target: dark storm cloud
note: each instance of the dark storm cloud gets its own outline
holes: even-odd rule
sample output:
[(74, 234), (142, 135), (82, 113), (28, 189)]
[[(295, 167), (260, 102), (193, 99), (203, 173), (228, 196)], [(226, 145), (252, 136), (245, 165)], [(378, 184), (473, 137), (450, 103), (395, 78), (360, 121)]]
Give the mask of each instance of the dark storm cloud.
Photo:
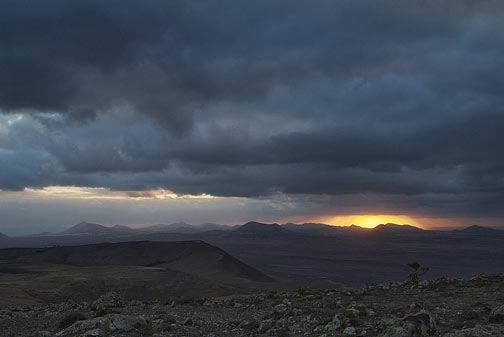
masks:
[(408, 4), (394, 1), (376, 2), (301, 2), (214, 2), (192, 1), (175, 2), (151, 1), (144, 3), (133, 1), (77, 1), (71, 3), (53, 0), (42, 3), (30, 1), (2, 2), (0, 10), (2, 31), (0, 37), (2, 79), (0, 83), (1, 106), (7, 111), (26, 109), (56, 111), (80, 118), (85, 114), (94, 114), (112, 104), (123, 101), (129, 102), (140, 112), (155, 116), (167, 126), (183, 127), (188, 125), (193, 107), (221, 100), (239, 100), (252, 101), (267, 94), (272, 87), (316, 77), (325, 77), (345, 79), (390, 72), (392, 68), (401, 71), (413, 71), (425, 65), (422, 56), (432, 48), (439, 50), (439, 45), (450, 44), (450, 39), (464, 38), (463, 25), (472, 18), (469, 14), (480, 7), (484, 14), (493, 14), (491, 3), (478, 4), (451, 2), (436, 5), (423, 2)]
[(170, 189), (180, 193), (210, 193), (214, 195), (260, 197), (274, 194), (325, 195), (350, 198), (363, 193), (382, 196), (368, 201), (357, 198), (364, 208), (379, 204), (378, 199), (403, 209), (413, 209), (420, 205), (433, 212), (504, 215), (504, 146), (504, 45), (497, 43), (504, 38), (504, 5), (497, 1), (424, 1), (410, 2), (388, 1), (170, 1), (53, 1), (5, 1), (0, 4), (0, 136), (0, 188), (15, 190), (52, 185), (102, 186), (120, 190)]

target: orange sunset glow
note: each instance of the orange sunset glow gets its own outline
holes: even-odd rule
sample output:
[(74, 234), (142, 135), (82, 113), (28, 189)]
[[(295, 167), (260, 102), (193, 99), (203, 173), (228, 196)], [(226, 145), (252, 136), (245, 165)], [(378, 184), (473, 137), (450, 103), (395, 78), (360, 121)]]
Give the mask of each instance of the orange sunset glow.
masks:
[(320, 221), (333, 225), (340, 226), (347, 226), (353, 224), (361, 227), (368, 228), (373, 228), (380, 224), (390, 223), (401, 224), (407, 224), (419, 227), (423, 227), (416, 220), (409, 216), (403, 215), (378, 215), (374, 214), (372, 215), (359, 215), (341, 216), (329, 217), (321, 218)]

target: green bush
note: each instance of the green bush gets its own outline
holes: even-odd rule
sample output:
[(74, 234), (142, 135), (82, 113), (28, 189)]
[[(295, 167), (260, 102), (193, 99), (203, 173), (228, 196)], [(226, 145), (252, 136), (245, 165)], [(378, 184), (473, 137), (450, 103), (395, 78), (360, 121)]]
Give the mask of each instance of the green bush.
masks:
[(407, 263), (407, 266), (409, 270), (409, 274), (407, 277), (409, 282), (415, 284), (419, 282), (421, 277), (429, 271), (429, 268), (421, 265), (418, 261), (415, 261)]

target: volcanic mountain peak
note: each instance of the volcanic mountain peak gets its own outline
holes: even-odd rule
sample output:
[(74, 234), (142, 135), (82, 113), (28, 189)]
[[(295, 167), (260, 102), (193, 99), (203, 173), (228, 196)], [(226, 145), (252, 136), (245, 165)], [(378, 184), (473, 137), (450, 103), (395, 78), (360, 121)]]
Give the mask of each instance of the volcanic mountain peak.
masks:
[(64, 231), (62, 232), (65, 234), (99, 234), (109, 232), (111, 229), (99, 224), (85, 222), (81, 222), (71, 227)]
[(247, 234), (264, 235), (278, 235), (293, 234), (293, 232), (289, 230), (284, 228), (277, 223), (269, 224), (251, 221), (235, 229), (234, 232), (239, 233)]
[(387, 223), (385, 224), (381, 224), (375, 227), (374, 230), (384, 232), (397, 233), (418, 232), (423, 231), (423, 229), (410, 225), (406, 224), (402, 225), (391, 223)]
[(0, 232), (0, 240), (3, 239), (8, 239), (10, 238), (6, 235)]
[(92, 235), (97, 235), (115, 233), (133, 232), (134, 230), (129, 227), (121, 225), (117, 225), (109, 227), (94, 223), (82, 222), (69, 228), (62, 232), (64, 234)]
[(499, 231), (498, 229), (477, 225), (472, 225), (461, 230), (459, 231), (470, 233), (482, 233), (480, 234), (487, 233), (495, 233)]
[(349, 233), (368, 233), (373, 231), (373, 228), (363, 227), (353, 224), (351, 224), (353, 225), (340, 227), (343, 230)]

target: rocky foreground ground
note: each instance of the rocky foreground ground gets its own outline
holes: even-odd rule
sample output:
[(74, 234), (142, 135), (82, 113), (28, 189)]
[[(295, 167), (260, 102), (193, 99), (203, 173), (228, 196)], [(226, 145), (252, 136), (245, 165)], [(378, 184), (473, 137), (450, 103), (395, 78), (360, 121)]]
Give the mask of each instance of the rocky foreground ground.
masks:
[(404, 283), (391, 283), (355, 288), (342, 287), (337, 289), (322, 290), (301, 288), (295, 291), (196, 299), (180, 302), (163, 299), (154, 302), (128, 301), (115, 292), (108, 293), (91, 303), (67, 303), (21, 307), (0, 308), (0, 336), (38, 336), (42, 337), (69, 336), (154, 336), (158, 337), (207, 336), (311, 336), (318, 337), (343, 336), (417, 337), (428, 336), (457, 337), (504, 336), (504, 275), (489, 277), (480, 275), (469, 280), (451, 279), (440, 279), (422, 282), (415, 285)]

